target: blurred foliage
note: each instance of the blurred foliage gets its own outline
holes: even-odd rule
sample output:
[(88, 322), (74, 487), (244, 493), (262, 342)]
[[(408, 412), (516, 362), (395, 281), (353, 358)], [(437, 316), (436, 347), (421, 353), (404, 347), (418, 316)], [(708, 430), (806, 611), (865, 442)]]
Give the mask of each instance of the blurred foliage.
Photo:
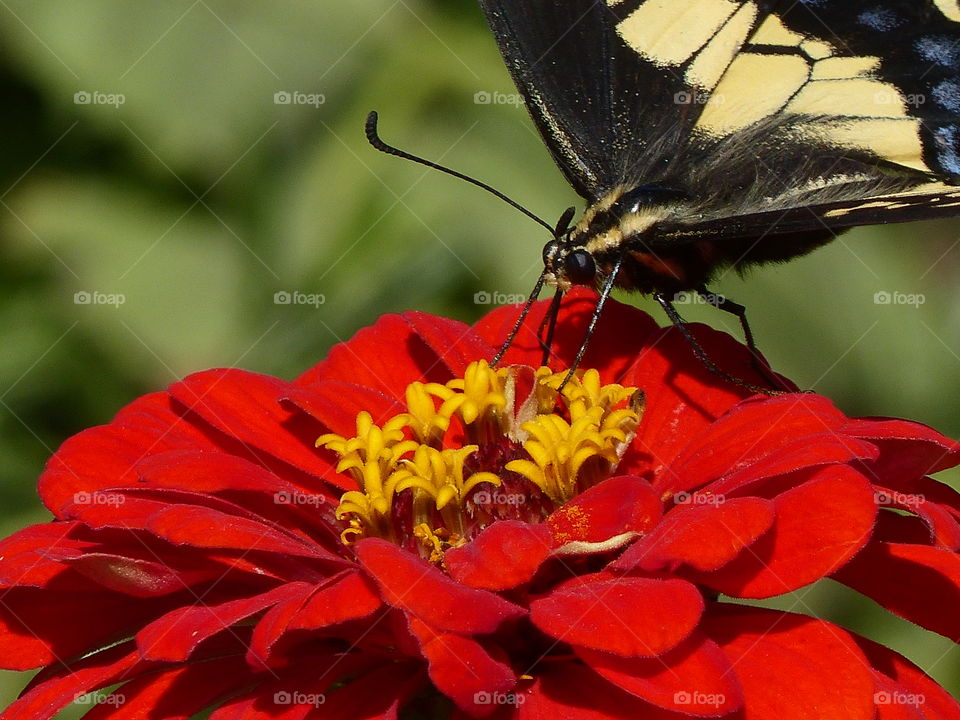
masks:
[[(491, 182), (550, 221), (577, 199), (552, 164), (524, 111), (512, 103), (476, 103), (475, 93), (515, 92), (473, 0), (367, 0), (357, 3), (227, 0), (158, 0), (148, 3), (102, 0), (49, 3), (7, 0), (0, 9), (0, 138), (0, 348), (0, 503), (4, 533), (45, 518), (33, 488), (46, 457), (70, 434), (107, 420), (125, 403), (200, 368), (232, 365), (291, 378), (321, 358), (327, 349), (384, 313), (416, 308), (472, 321), (491, 308), (474, 302), (475, 293), (525, 294), (538, 274), (544, 232), (507, 206), (464, 183), (376, 153), (366, 145), (361, 127), (367, 110), (380, 110), (382, 134), (391, 142)], [(748, 306), (755, 334), (775, 369), (832, 398), (849, 414), (908, 416), (960, 436), (960, 306), (958, 222), (854, 230), (830, 247), (785, 265), (722, 278), (712, 288)], [(899, 648), (957, 691), (958, 656), (905, 623), (887, 622), (841, 593), (818, 605), (818, 611)], [(733, 320), (709, 308), (683, 306), (686, 315), (736, 333)], [(276, 304), (277, 291), (323, 295), (323, 305)], [(923, 305), (875, 304), (877, 291), (921, 295)], [(123, 294), (123, 304), (78, 304), (76, 293)], [(276, 104), (277, 92), (323, 95), (313, 104)], [(25, 679), (8, 673), (3, 697), (15, 692)], [(642, 298), (627, 298), (656, 313)]]

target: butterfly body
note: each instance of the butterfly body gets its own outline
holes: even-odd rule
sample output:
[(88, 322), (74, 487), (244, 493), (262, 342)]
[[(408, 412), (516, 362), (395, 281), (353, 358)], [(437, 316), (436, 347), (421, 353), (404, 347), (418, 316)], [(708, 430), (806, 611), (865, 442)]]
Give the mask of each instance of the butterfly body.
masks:
[(600, 289), (619, 261), (621, 265), (614, 285), (625, 290), (649, 294), (656, 292), (670, 295), (702, 289), (720, 269), (730, 267), (741, 271), (751, 265), (774, 261), (784, 261), (805, 253), (832, 240), (837, 233), (826, 229), (777, 236), (774, 242), (758, 243), (755, 237), (677, 242), (685, 219), (696, 215), (696, 207), (691, 197), (684, 191), (661, 185), (643, 185), (633, 188), (622, 186), (616, 188), (587, 209), (580, 221), (561, 237), (547, 244), (544, 250), (547, 284), (565, 291), (573, 285), (583, 285)]

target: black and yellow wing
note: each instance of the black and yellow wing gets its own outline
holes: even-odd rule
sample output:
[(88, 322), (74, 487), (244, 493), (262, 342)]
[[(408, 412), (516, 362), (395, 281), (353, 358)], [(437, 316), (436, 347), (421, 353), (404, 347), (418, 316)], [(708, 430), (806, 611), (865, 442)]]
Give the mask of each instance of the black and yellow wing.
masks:
[(690, 193), (690, 209), (661, 240), (666, 243), (713, 237), (787, 233), (960, 214), (956, 184), (960, 183), (960, 3), (956, 0), (571, 0), (480, 0), (509, 68), (549, 149), (572, 186), (592, 204), (614, 189), (658, 182)]

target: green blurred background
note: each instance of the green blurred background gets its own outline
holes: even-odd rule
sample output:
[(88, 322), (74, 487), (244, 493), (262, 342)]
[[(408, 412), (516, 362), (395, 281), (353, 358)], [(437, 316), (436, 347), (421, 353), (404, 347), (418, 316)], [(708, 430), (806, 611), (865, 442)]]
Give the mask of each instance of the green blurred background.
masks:
[[(235, 366), (291, 378), (320, 359), (328, 348), (384, 313), (414, 308), (472, 321), (490, 309), (475, 294), (524, 295), (538, 275), (545, 232), (510, 208), (467, 184), (375, 152), (364, 143), (362, 124), (367, 110), (380, 110), (382, 134), (391, 142), (490, 182), (550, 221), (578, 200), (555, 169), (523, 109), (512, 102), (514, 90), (474, 0), (364, 0), (356, 3), (229, 0), (75, 0), (69, 3), (0, 1), (0, 279), (0, 507), (4, 534), (45, 518), (33, 488), (45, 460), (67, 436), (108, 419), (129, 400), (207, 366)], [(954, 437), (960, 436), (957, 392), (960, 387), (960, 222), (940, 222), (857, 230), (802, 260), (720, 280), (713, 289), (747, 305), (759, 343), (777, 370), (830, 397), (848, 414), (901, 416), (923, 421)], [(823, 584), (786, 605), (833, 619), (899, 649), (960, 693), (960, 654), (949, 642), (896, 620)], [(709, 308), (681, 306), (686, 315), (735, 332), (731, 319)], [(0, 674), (0, 700), (7, 701), (25, 683), (26, 675)], [(877, 304), (877, 292), (920, 295), (923, 303)], [(322, 304), (277, 304), (278, 291), (324, 298)], [(660, 317), (647, 301), (630, 299)]]

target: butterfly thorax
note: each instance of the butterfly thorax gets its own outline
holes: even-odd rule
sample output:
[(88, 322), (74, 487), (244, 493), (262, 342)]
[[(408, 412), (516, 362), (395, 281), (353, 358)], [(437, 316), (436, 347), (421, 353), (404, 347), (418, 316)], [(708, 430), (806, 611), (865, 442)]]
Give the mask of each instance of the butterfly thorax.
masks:
[(616, 285), (629, 291), (674, 293), (701, 287), (723, 258), (715, 252), (713, 243), (664, 243), (664, 237), (680, 218), (689, 215), (692, 201), (688, 193), (670, 184), (652, 183), (634, 187), (619, 186), (590, 206), (576, 225), (544, 247), (545, 283), (565, 291), (575, 284), (599, 289), (620, 262)]

